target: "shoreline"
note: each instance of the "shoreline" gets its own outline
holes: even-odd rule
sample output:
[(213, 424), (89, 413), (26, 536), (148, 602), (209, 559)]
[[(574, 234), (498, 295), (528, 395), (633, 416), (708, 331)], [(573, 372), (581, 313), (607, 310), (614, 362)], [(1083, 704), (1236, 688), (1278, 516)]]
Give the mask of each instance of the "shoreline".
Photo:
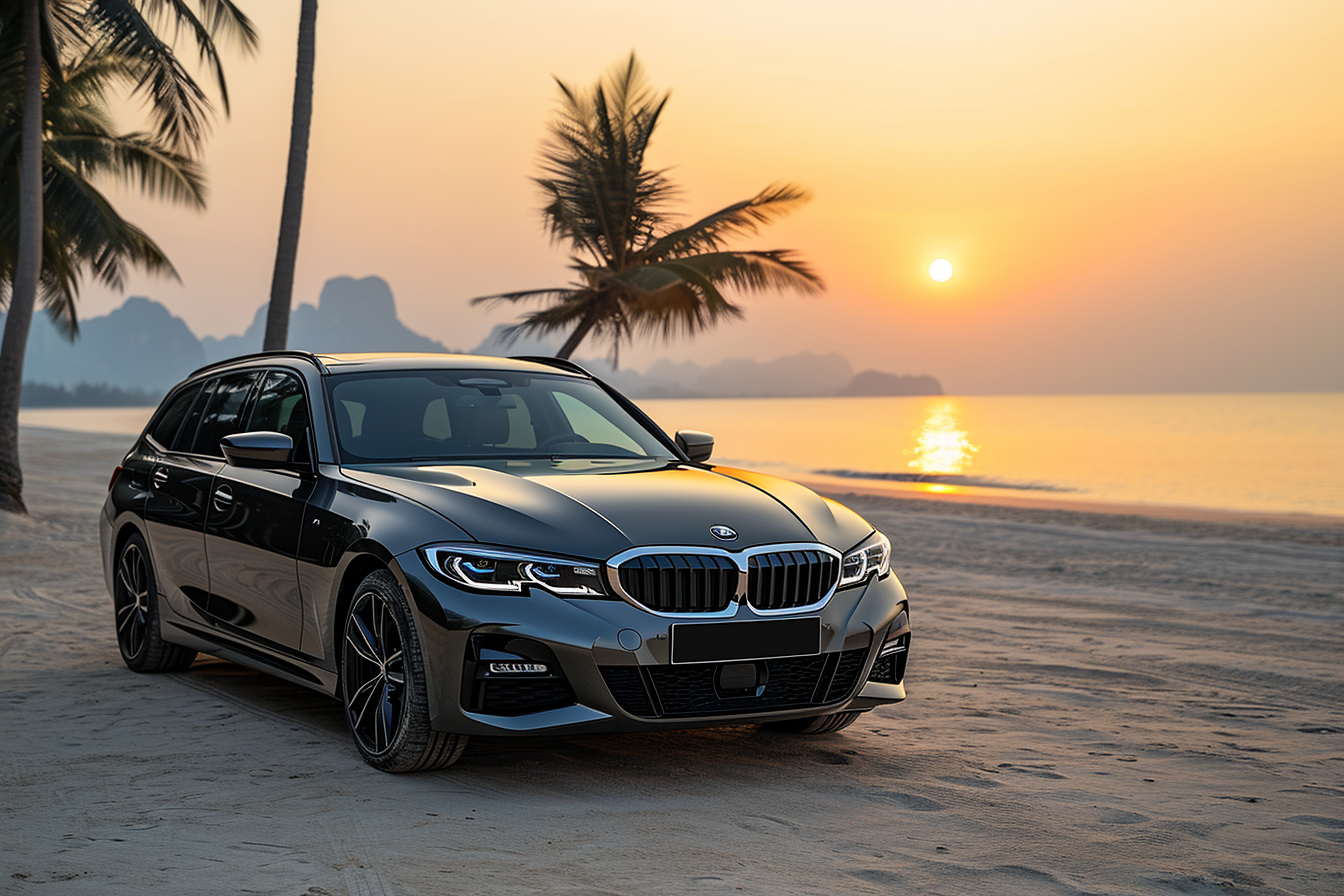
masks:
[(1050, 511), (1059, 511), (1111, 516), (1141, 517), (1164, 520), (1235, 525), (1263, 525), (1305, 529), (1344, 529), (1344, 516), (1295, 512), (1276, 512), (1170, 505), (1110, 502), (1082, 499), (1050, 498), (1004, 493), (994, 490), (954, 486), (915, 484), (909, 485), (833, 477), (801, 477), (787, 477), (821, 494), (832, 496), (849, 494), (936, 503)]

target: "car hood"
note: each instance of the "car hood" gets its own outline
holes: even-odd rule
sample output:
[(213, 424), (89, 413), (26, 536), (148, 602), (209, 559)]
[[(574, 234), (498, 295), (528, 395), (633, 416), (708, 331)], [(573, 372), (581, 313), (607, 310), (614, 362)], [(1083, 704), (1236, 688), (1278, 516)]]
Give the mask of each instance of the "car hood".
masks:
[[(466, 465), (403, 466), (378, 465), (342, 467), (346, 475), (369, 486), (397, 494), (435, 510), (479, 542), (592, 559), (604, 559), (634, 546), (656, 545), (709, 546), (732, 550), (764, 544), (819, 541), (844, 551), (866, 536), (872, 528), (854, 513), (794, 483), (741, 470), (701, 467), (654, 461), (600, 460), (515, 460)], [(729, 526), (739, 534), (735, 540), (721, 540), (710, 534), (711, 526)]]

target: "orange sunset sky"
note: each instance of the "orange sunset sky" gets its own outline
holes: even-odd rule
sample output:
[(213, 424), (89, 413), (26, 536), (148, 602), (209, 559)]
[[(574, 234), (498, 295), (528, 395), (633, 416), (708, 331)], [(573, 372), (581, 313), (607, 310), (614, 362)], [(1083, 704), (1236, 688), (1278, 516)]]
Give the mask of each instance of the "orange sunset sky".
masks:
[[(319, 10), (315, 113), (294, 303), (314, 302), (328, 277), (380, 275), (392, 285), (404, 323), (453, 347), (470, 348), (514, 312), (467, 307), (473, 295), (563, 283), (566, 258), (542, 233), (531, 178), (555, 95), (551, 74), (584, 86), (634, 48), (655, 86), (673, 91), (651, 154), (684, 186), (686, 216), (706, 213), (779, 180), (796, 180), (814, 191), (814, 201), (744, 246), (799, 249), (828, 280), (826, 295), (747, 297), (747, 319), (691, 342), (640, 343), (622, 353), (623, 364), (640, 369), (659, 357), (768, 359), (805, 350), (845, 352), (856, 367), (937, 375), (950, 393), (1344, 389), (1344, 3), (1273, 0), (918, 2), (691, 0), (674, 5), (600, 2), (464, 4), (417, 0), (388, 3), (322, 0)], [(298, 12), (297, 0), (238, 0), (262, 33), (258, 56), (227, 58), (234, 116), (220, 121), (206, 152), (212, 199), (205, 214), (155, 205), (118, 190), (119, 208), (158, 239), (182, 273), (183, 284), (136, 277), (126, 291), (162, 300), (200, 336), (240, 333), (268, 295), (285, 168)], [(107, 313), (125, 297), (89, 284), (80, 305), (84, 317)], [(939, 256), (955, 265), (951, 280), (934, 284), (926, 269)]]

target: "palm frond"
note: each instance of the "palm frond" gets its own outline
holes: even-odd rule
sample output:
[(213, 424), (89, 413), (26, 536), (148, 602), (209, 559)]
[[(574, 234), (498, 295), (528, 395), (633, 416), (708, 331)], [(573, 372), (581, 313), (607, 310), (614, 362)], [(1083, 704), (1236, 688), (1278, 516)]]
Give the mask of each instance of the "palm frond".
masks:
[(475, 297), (468, 303), (472, 305), (494, 305), (503, 302), (524, 302), (553, 300), (561, 303), (571, 301), (580, 290), (565, 288), (546, 288), (534, 290), (528, 290)]
[(561, 94), (560, 107), (542, 151), (542, 176), (535, 180), (546, 199), (541, 213), (552, 241), (569, 241), (598, 260), (621, 267), (627, 254), (647, 243), (663, 218), (662, 208), (676, 191), (663, 172), (644, 168), (644, 158), (652, 134), (668, 98), (657, 95), (647, 87), (641, 69), (633, 55), (623, 67), (614, 70), (587, 92), (576, 89), (557, 79)]
[(809, 201), (811, 196), (807, 190), (795, 184), (772, 184), (752, 198), (732, 204), (688, 226), (659, 237), (642, 254), (652, 262), (687, 254), (721, 249), (729, 237), (755, 234), (760, 228), (793, 211), (796, 207)]
[(677, 269), (694, 270), (717, 285), (725, 285), (744, 292), (761, 292), (781, 290), (790, 290), (805, 294), (814, 294), (824, 289), (824, 282), (817, 273), (791, 250), (751, 251), (704, 253), (661, 263), (665, 266), (675, 265)]
[[(196, 46), (200, 63), (211, 71), (226, 115), (231, 110), (226, 79), (215, 41), (216, 36), (226, 40), (245, 53), (251, 54), (257, 49), (259, 42), (255, 26), (241, 10), (229, 0), (197, 0), (200, 16), (183, 0), (136, 0), (138, 6), (146, 12), (156, 31), (172, 28), (173, 44), (184, 31)], [(124, 0), (94, 0), (94, 5), (100, 4), (115, 5)]]
[(207, 190), (201, 165), (190, 157), (171, 151), (150, 136), (142, 133), (119, 135), (76, 133), (50, 140), (50, 149), (77, 164), (87, 159), (86, 167), (90, 174), (105, 174), (138, 188), (141, 192), (198, 209), (205, 208)]

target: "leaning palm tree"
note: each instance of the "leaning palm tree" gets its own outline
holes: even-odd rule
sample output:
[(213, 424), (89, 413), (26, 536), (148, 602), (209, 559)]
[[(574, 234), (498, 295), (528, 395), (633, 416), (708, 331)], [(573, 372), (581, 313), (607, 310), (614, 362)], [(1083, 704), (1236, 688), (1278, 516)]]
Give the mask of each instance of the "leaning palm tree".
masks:
[(665, 210), (678, 191), (663, 171), (646, 168), (645, 154), (669, 95), (652, 92), (634, 54), (585, 92), (558, 80), (562, 103), (543, 150), (541, 177), (535, 179), (546, 198), (542, 213), (551, 240), (569, 244), (576, 281), (570, 286), (496, 294), (473, 299), (473, 303), (544, 303), (508, 330), (508, 334), (569, 332), (557, 356), (568, 359), (590, 333), (609, 342), (614, 362), (622, 344), (638, 335), (670, 338), (680, 333), (691, 337), (725, 319), (742, 317), (743, 310), (723, 293), (726, 288), (748, 293), (790, 289), (808, 294), (822, 289), (821, 278), (791, 251), (729, 249), (730, 239), (750, 234), (808, 200), (808, 192), (794, 184), (777, 184), (684, 227), (674, 227)]
[(284, 350), (287, 346), (294, 275), (300, 231), (312, 110), (317, 0), (301, 0), (295, 87), (292, 109), (290, 143), (279, 233), (263, 345), (263, 350)]
[(195, 10), (184, 0), (8, 0), (0, 5), (0, 70), (17, 75), (9, 82), (16, 87), (0, 99), (0, 106), (19, 110), (17, 203), (19, 222), (3, 339), (0, 343), (0, 510), (24, 513), (17, 419), (28, 333), (46, 269), (42, 256), (47, 234), (44, 137), (50, 125), (44, 114), (44, 85), (62, 83), (68, 61), (90, 47), (117, 55), (122, 61), (117, 74), (148, 101), (156, 138), (169, 150), (188, 156), (201, 148), (211, 114), (209, 99), (158, 32), (167, 29), (184, 32), (196, 46), (202, 64), (212, 71), (226, 114), (229, 98), (214, 38), (223, 36), (250, 50), (256, 46), (256, 34), (250, 22), (230, 0), (196, 0)]

